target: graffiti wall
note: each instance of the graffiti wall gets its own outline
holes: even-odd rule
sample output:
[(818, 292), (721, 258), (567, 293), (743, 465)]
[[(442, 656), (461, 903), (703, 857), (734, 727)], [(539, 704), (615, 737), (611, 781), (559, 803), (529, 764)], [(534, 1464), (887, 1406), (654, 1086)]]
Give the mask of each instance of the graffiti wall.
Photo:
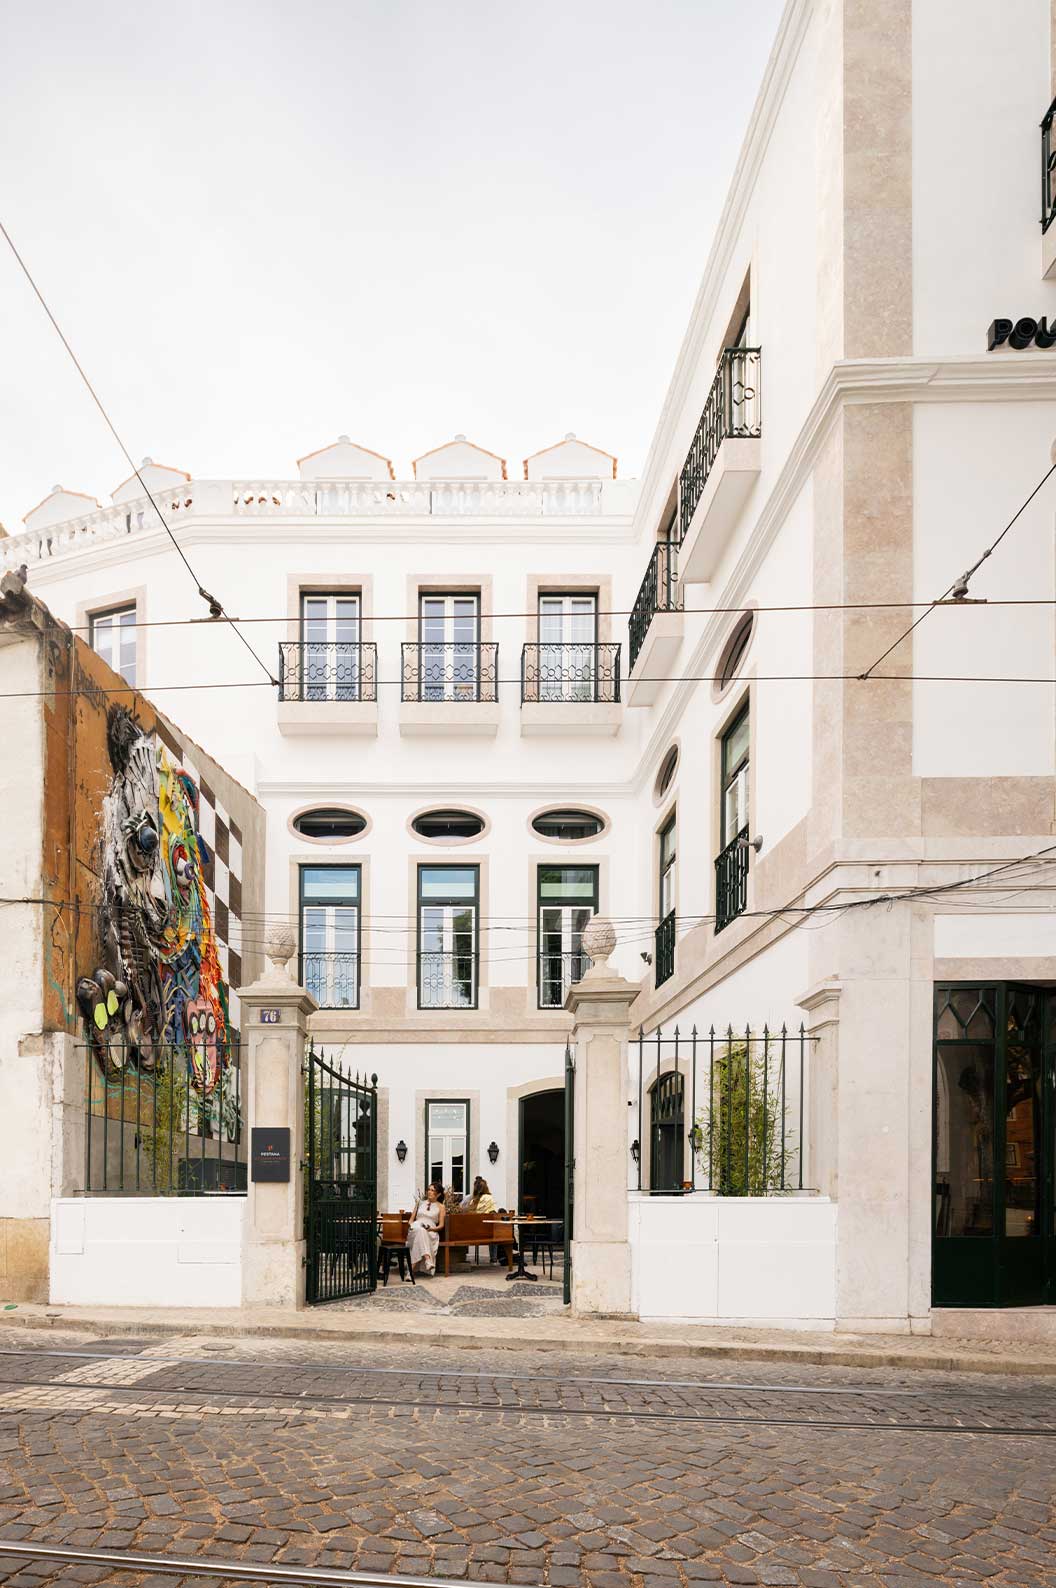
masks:
[[(98, 962), (78, 980), (76, 994), (92, 1048), (104, 1075), (115, 1078), (132, 1068), (149, 1074), (161, 1061), (162, 1051), (178, 1047), (187, 1054), (190, 1085), (204, 1100), (217, 1090), (233, 1033), (229, 983), (231, 915), (239, 923), (241, 831), (209, 798), (203, 814), (203, 781), (174, 757), (156, 724), (149, 732), (124, 705), (111, 705), (107, 715), (107, 745), (111, 774), (99, 819), (101, 898), (98, 903)], [(215, 914), (223, 912), (224, 942), (218, 942)], [(217, 870), (223, 873), (225, 898), (217, 901)], [(224, 860), (217, 865), (216, 840), (223, 833)]]

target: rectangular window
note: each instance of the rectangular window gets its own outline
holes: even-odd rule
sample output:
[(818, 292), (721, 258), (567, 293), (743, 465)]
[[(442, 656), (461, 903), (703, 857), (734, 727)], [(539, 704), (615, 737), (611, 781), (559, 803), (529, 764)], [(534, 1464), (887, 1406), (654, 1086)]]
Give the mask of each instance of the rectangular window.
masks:
[(429, 701), (454, 701), (480, 699), (480, 597), (478, 593), (421, 594), (419, 600), (419, 699)]
[(361, 870), (360, 866), (306, 865), (300, 868), (300, 955), (302, 984), (323, 1008), (359, 1008), (360, 908)]
[(721, 813), (721, 847), (725, 847), (749, 826), (748, 790), (750, 733), (749, 711), (747, 704), (735, 721), (723, 736), (721, 743), (722, 808)]
[(358, 593), (301, 592), (301, 668), (302, 698), (308, 701), (360, 699), (361, 669), (361, 601)]
[(676, 898), (677, 836), (676, 817), (673, 813), (658, 835), (658, 921), (654, 943), (654, 965), (655, 985), (659, 987), (673, 975), (676, 937)]
[(441, 1185), (446, 1190), (464, 1197), (468, 1188), (468, 1172), (470, 1105), (468, 1100), (447, 1101), (427, 1100), (425, 1106), (425, 1135), (426, 1141), (425, 1182)]
[(749, 856), (748, 834), (749, 828), (748, 796), (750, 755), (750, 726), (749, 709), (747, 704), (721, 739), (721, 771), (720, 852), (716, 860), (716, 888), (715, 931), (719, 932), (746, 909)]
[(582, 978), (591, 963), (582, 948), (582, 932), (598, 908), (598, 866), (565, 867), (543, 866), (538, 869), (538, 1002), (540, 1008), (562, 1008), (570, 985)]
[(477, 1005), (479, 866), (419, 865), (418, 876), (418, 1007), (422, 1009), (475, 1009)]
[(89, 619), (90, 647), (130, 686), (136, 687), (136, 608), (134, 604), (93, 613)]
[(592, 592), (540, 594), (538, 617), (539, 643), (539, 700), (544, 701), (590, 701), (594, 699), (597, 667), (597, 594)]

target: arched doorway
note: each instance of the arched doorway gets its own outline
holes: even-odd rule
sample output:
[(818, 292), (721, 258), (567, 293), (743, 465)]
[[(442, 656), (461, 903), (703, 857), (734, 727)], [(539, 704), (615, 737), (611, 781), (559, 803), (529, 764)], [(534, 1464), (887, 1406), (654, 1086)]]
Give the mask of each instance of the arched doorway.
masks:
[(668, 1071), (657, 1078), (650, 1091), (651, 1150), (649, 1187), (653, 1191), (682, 1191), (685, 1172), (684, 1163), (685, 1124), (684, 1115), (684, 1075), (677, 1071)]
[(562, 1218), (564, 1213), (565, 1112), (563, 1087), (530, 1094), (519, 1100), (519, 1172), (517, 1194), (517, 1209), (549, 1218)]

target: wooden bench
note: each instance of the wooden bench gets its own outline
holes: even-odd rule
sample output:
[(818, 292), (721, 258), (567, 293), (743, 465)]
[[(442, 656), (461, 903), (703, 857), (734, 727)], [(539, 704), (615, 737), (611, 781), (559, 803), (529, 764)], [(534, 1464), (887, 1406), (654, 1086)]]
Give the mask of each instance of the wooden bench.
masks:
[(510, 1221), (496, 1221), (495, 1215), (460, 1211), (448, 1213), (441, 1235), (439, 1250), (443, 1253), (445, 1277), (450, 1274), (450, 1256), (453, 1249), (476, 1247), (502, 1247), (505, 1252), (508, 1268), (513, 1269), (514, 1226)]
[[(514, 1226), (512, 1221), (500, 1221), (493, 1215), (456, 1211), (447, 1214), (439, 1245), (438, 1254), (443, 1253), (444, 1275), (450, 1276), (450, 1258), (452, 1250), (481, 1246), (503, 1248), (508, 1268), (513, 1269)], [(399, 1214), (382, 1214), (383, 1242), (391, 1247), (398, 1242), (405, 1242), (411, 1219), (410, 1213), (401, 1210)]]

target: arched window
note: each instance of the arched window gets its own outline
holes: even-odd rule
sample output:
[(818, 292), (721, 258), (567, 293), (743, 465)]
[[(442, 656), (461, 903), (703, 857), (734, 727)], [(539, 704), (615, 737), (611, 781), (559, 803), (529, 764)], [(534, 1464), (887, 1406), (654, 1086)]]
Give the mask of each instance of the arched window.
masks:
[(543, 837), (570, 842), (584, 841), (596, 837), (603, 831), (605, 824), (604, 819), (595, 813), (577, 809), (554, 809), (539, 814), (532, 821), (533, 830)]
[(662, 760), (655, 784), (655, 795), (657, 799), (663, 799), (673, 783), (679, 762), (679, 749), (677, 745), (672, 745), (667, 752)]
[(453, 842), (469, 840), (480, 836), (485, 826), (484, 819), (473, 812), (455, 809), (436, 809), (418, 815), (411, 822), (412, 830), (419, 836), (430, 840)]
[(747, 612), (738, 623), (722, 654), (717, 672), (717, 685), (720, 692), (726, 689), (737, 675), (751, 639), (754, 627), (755, 618), (753, 612)]
[(365, 830), (367, 825), (366, 817), (351, 809), (327, 807), (318, 807), (300, 813), (293, 818), (292, 827), (301, 836), (321, 842), (332, 842), (345, 840), (357, 836)]
[(659, 1077), (650, 1090), (651, 1155), (650, 1164), (650, 1189), (654, 1191), (679, 1191), (683, 1188), (685, 1161), (684, 1074), (670, 1070)]

